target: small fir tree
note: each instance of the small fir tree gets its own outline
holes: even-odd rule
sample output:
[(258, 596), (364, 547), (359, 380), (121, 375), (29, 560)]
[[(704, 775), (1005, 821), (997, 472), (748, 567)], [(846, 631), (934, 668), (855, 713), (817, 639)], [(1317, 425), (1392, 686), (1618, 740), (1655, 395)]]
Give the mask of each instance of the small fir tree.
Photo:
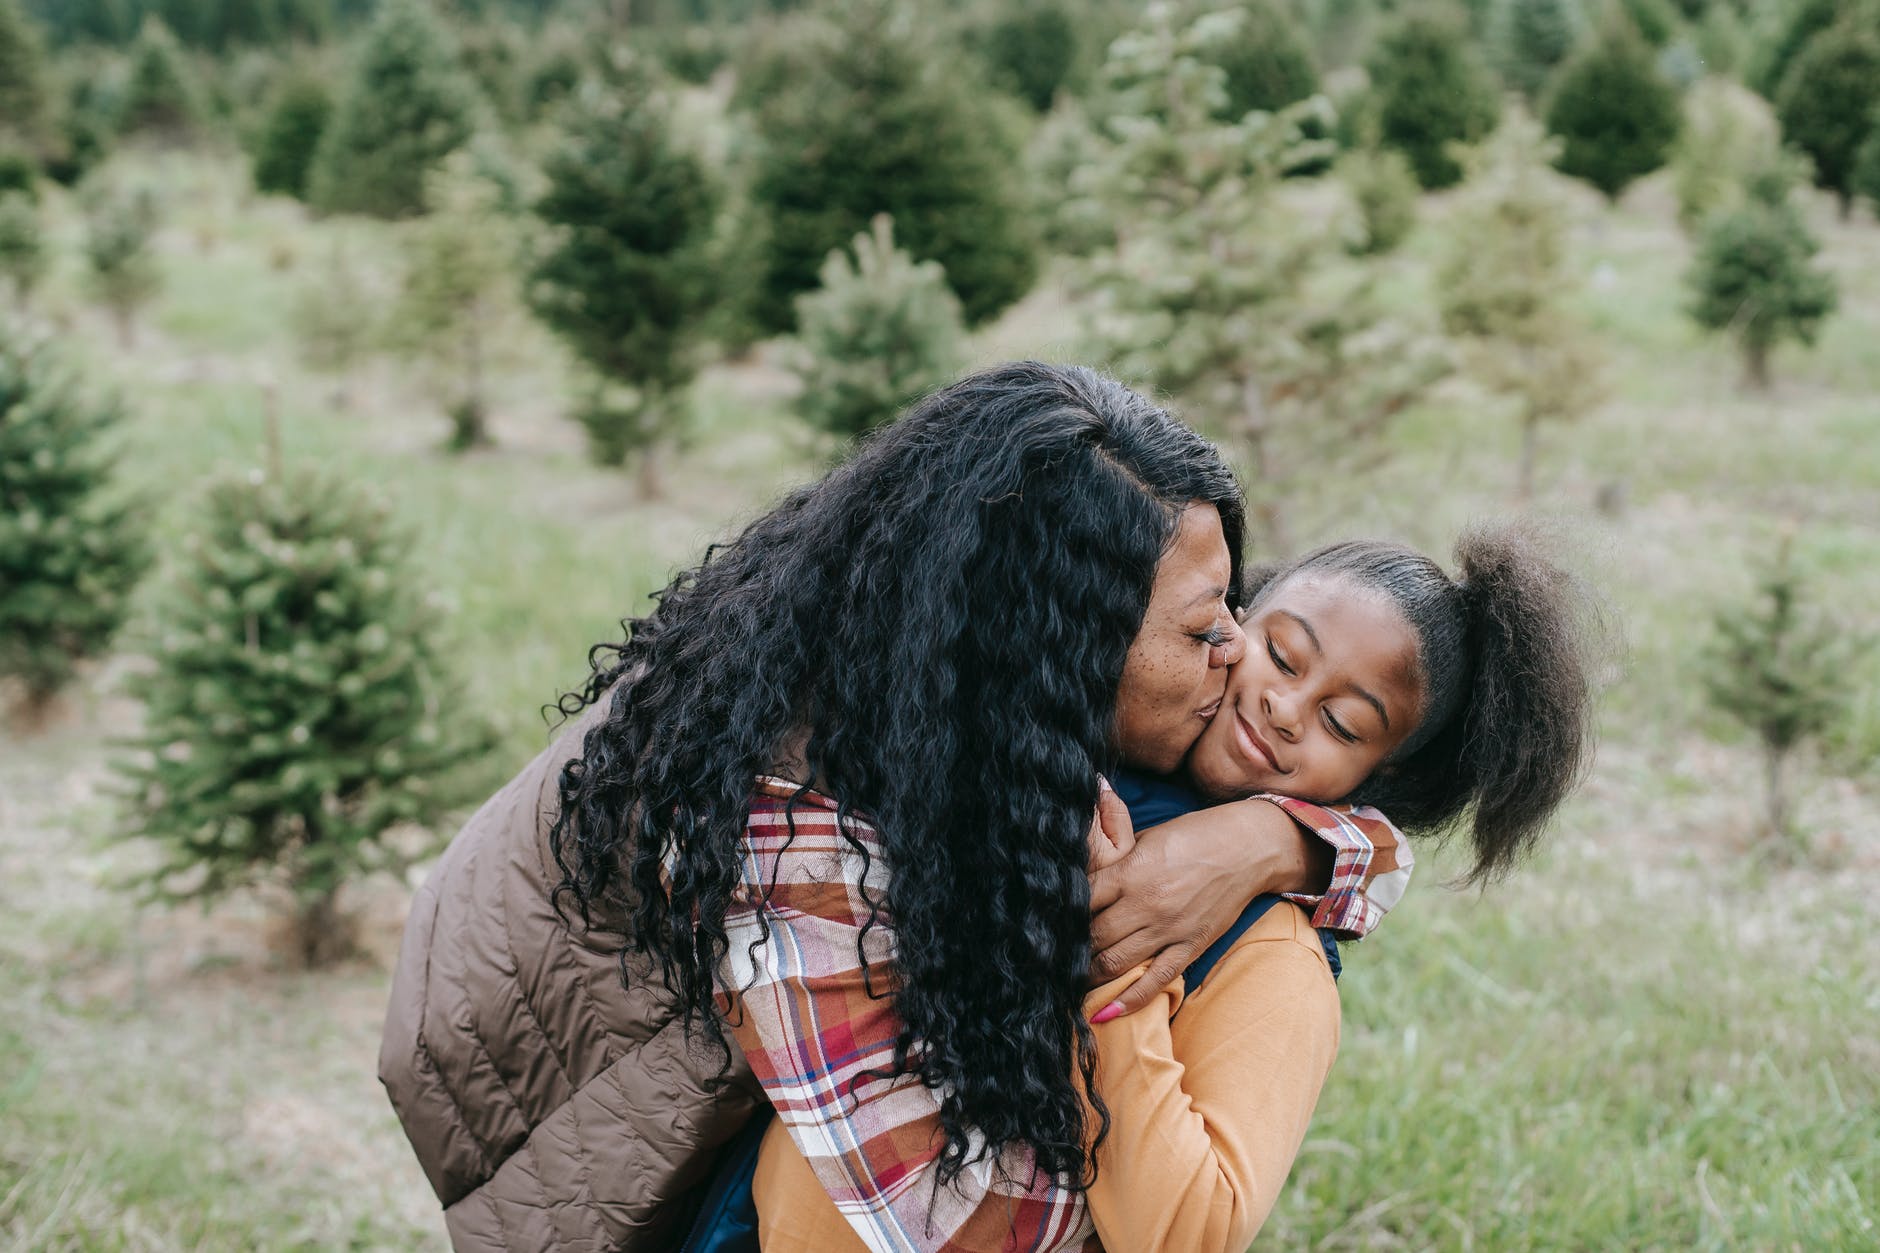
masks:
[(1544, 86), (1573, 50), (1579, 35), (1576, 9), (1571, 0), (1501, 0), (1492, 26), (1497, 56), (1504, 81), (1532, 101), (1538, 98)]
[(311, 202), (321, 211), (359, 213), (388, 218), (412, 216), (424, 210), (424, 178), (442, 159), (468, 141), (476, 127), (479, 102), (446, 31), (419, 0), (388, 0), (366, 34), (317, 151), (310, 183)]
[(1746, 77), (1746, 66), (1751, 56), (1752, 39), (1744, 18), (1735, 8), (1727, 4), (1712, 4), (1702, 14), (1694, 39), (1694, 49), (1704, 73), (1739, 81)]
[(1235, 120), (1252, 110), (1273, 111), (1307, 98), (1319, 91), (1319, 75), (1308, 40), (1287, 9), (1276, 0), (1250, 0), (1222, 12), (1235, 23), (1231, 32), (1212, 42), (1212, 61), (1224, 71), (1225, 102), (1222, 112), (1223, 120)]
[(0, 282), (10, 294), (13, 303), (22, 308), (28, 304), (33, 293), (49, 268), (50, 261), (37, 206), (31, 198), (17, 192), (0, 194)]
[(1811, 345), (1820, 323), (1836, 308), (1837, 298), (1833, 277), (1812, 264), (1820, 247), (1789, 200), (1787, 174), (1778, 168), (1752, 178), (1742, 203), (1737, 208), (1711, 216), (1702, 230), (1686, 280), (1693, 296), (1688, 311), (1701, 326), (1730, 334), (1737, 342), (1743, 361), (1745, 387), (1759, 392), (1770, 386), (1769, 355), (1784, 338)]
[(415, 579), (407, 541), (382, 507), (337, 482), (310, 473), (256, 473), (216, 484), (164, 590), (151, 649), (155, 669), (132, 677), (131, 690), (146, 706), (138, 757), (121, 765), (128, 801), (124, 835), (152, 841), (164, 854), (150, 886), (167, 899), (210, 899), (244, 886), (276, 885), (289, 895), (295, 952), (310, 967), (345, 954), (350, 945), (337, 894), (350, 879), (402, 861), (386, 834), (399, 824), (434, 824), (453, 802), (450, 775), (488, 741), (462, 711), (439, 637), (438, 615)]
[(1763, 98), (1729, 79), (1713, 76), (1699, 83), (1686, 97), (1682, 130), (1671, 159), (1674, 190), (1678, 200), (1678, 220), (1687, 233), (1695, 231), (1711, 213), (1738, 205), (1745, 179), (1757, 170), (1768, 168), (1780, 159), (1780, 128)]
[(1785, 18), (1776, 29), (1775, 37), (1763, 43), (1759, 55), (1754, 58), (1747, 82), (1755, 91), (1772, 100), (1777, 96), (1794, 61), (1814, 38), (1836, 24), (1847, 7), (1847, 0), (1797, 0), (1787, 8)]
[(1463, 171), (1449, 151), (1450, 144), (1475, 142), (1493, 130), (1499, 115), (1498, 91), (1459, 18), (1445, 10), (1413, 10), (1383, 34), (1368, 61), (1381, 142), (1405, 153), (1425, 189), (1445, 188), (1460, 180)]
[(130, 594), (145, 567), (144, 524), (113, 491), (114, 459), (109, 446), (119, 411), (85, 397), (68, 371), (20, 325), (0, 324), (0, 672), (23, 682), (29, 713), (39, 711), (70, 678), (78, 662), (103, 654), (124, 619)]
[(1092, 259), (1079, 278), (1100, 298), (1089, 302), (1094, 356), (1174, 394), (1188, 416), (1244, 452), (1250, 479), (1260, 485), (1251, 519), (1270, 552), (1290, 548), (1289, 507), (1308, 495), (1307, 483), (1327, 476), (1362, 473), (1385, 456), (1384, 430), (1446, 367), (1419, 329), (1385, 317), (1368, 287), (1368, 274), (1342, 263), (1336, 223), (1286, 211), (1280, 195), (1288, 171), (1325, 157), (1329, 142), (1305, 138), (1304, 125), (1324, 120), (1317, 100), (1222, 122), (1223, 75), (1207, 56), (1219, 24), (1205, 19), (1180, 27), (1159, 7), (1146, 27), (1114, 42), (1104, 73), (1115, 106), (1105, 146), (1075, 180), (1073, 191), (1103, 207), (1119, 246)]
[(1399, 151), (1384, 149), (1361, 149), (1344, 156), (1337, 165), (1338, 174), (1351, 194), (1358, 218), (1347, 243), (1348, 250), (1357, 255), (1377, 255), (1394, 251), (1415, 227), (1420, 188), (1408, 161)]
[(1681, 28), (1679, 11), (1669, 0), (1618, 0), (1611, 8), (1612, 15), (1623, 15), (1651, 49), (1663, 49)]
[(0, 141), (9, 140), (31, 147), (43, 142), (50, 118), (51, 96), (46, 73), (45, 55), (36, 31), (17, 0), (0, 0)]
[(1532, 497), (1539, 428), (1543, 423), (1565, 421), (1582, 414), (1598, 398), (1594, 381), (1597, 363), (1588, 337), (1564, 311), (1573, 289), (1565, 254), (1566, 226), (1557, 181), (1547, 168), (1554, 146), (1526, 116), (1511, 114), (1488, 142), (1470, 156), (1471, 176), (1462, 204), (1449, 222), (1449, 240), (1436, 277), (1444, 326), (1470, 346), (1470, 369), (1492, 389), (1511, 396), (1519, 406), (1521, 437), (1517, 491), (1523, 501)]
[(739, 95), (757, 101), (755, 128), (761, 142), (753, 173), (752, 200), (768, 220), (763, 285), (754, 313), (760, 325), (773, 332), (792, 329), (794, 295), (815, 288), (822, 261), (883, 212), (894, 218), (899, 243), (914, 257), (941, 263), (970, 325), (983, 323), (1029, 291), (1038, 273), (1037, 243), (1027, 214), (1019, 145), (1004, 111), (934, 47), (900, 7), (882, 0), (855, 0), (841, 10), (842, 26), (809, 18), (799, 39), (780, 48)]
[(106, 188), (89, 196), (85, 250), (92, 291), (111, 311), (122, 346), (135, 347), (136, 315), (162, 288), (162, 275), (153, 246), (160, 215), (154, 194), (147, 188), (124, 189)]
[(891, 220), (883, 214), (853, 242), (853, 263), (846, 251), (833, 251), (824, 265), (820, 289), (798, 297), (799, 357), (795, 367), (804, 387), (794, 405), (798, 414), (816, 428), (848, 440), (894, 418), (909, 401), (948, 382), (965, 362), (960, 308), (937, 262), (915, 262), (894, 244)]
[(1754, 733), (1762, 750), (1767, 835), (1785, 843), (1795, 841), (1789, 775), (1795, 753), (1830, 732), (1847, 715), (1856, 686), (1848, 680), (1852, 661), (1867, 642), (1815, 611), (1808, 601), (1806, 580), (1792, 554), (1792, 538), (1784, 537), (1775, 560), (1761, 573), (1752, 604), (1725, 608), (1715, 616), (1713, 637), (1703, 657), (1704, 690), (1715, 707)]
[(1786, 141), (1804, 151), (1813, 160), (1816, 184), (1836, 194), (1843, 218), (1850, 213), (1853, 193), (1852, 176), (1856, 155), (1872, 129), (1876, 106), (1880, 106), (1880, 36), (1850, 20), (1825, 31), (1810, 41), (1790, 66), (1774, 101)]
[(461, 451), (488, 443), (488, 363), (501, 349), (505, 329), (516, 320), (517, 246), (515, 221), (504, 211), (502, 189), (477, 172), (471, 155), (464, 151), (449, 157), (428, 182), (429, 214), (411, 228), (403, 288), (392, 323), (403, 347), (433, 367), (452, 423), (451, 450)]
[(343, 410), (351, 406), (351, 379), (380, 338), (381, 320), (371, 312), (380, 307), (379, 298), (342, 245), (335, 243), (326, 260), (297, 290), (289, 309), (289, 322), (299, 359), (308, 368), (332, 378), (331, 403)]
[(1679, 105), (1675, 89), (1660, 75), (1648, 45), (1628, 19), (1615, 11), (1602, 25), (1597, 37), (1568, 62), (1554, 87), (1546, 113), (1547, 130), (1561, 139), (1559, 167), (1566, 174), (1585, 179), (1614, 201), (1630, 182), (1662, 165), (1679, 130)]
[(970, 42), (985, 63), (991, 79), (1042, 114), (1049, 111), (1060, 88), (1066, 84), (1078, 63), (1081, 38), (1078, 22), (1060, 0), (1043, 0), (1000, 10), (996, 18), (972, 34)]
[(131, 53), (131, 65), (121, 104), (120, 131), (168, 142), (182, 141), (195, 127), (201, 114), (193, 72), (174, 35), (159, 17), (147, 16)]
[(1853, 193), (1866, 199), (1877, 215), (1880, 215), (1880, 107), (1877, 107), (1868, 135), (1857, 152), (1850, 178)]
[(591, 453), (600, 464), (620, 465), (637, 454), (643, 491), (658, 494), (657, 450), (680, 437), (689, 409), (687, 391), (698, 369), (701, 331), (724, 282), (715, 265), (714, 231), (722, 200), (721, 189), (699, 156), (678, 146), (670, 122), (670, 100), (651, 80), (638, 79), (612, 94), (590, 84), (570, 107), (567, 133), (544, 167), (548, 184), (535, 209), (550, 234), (531, 273), (530, 301), (534, 311), (596, 374), (601, 384), (578, 414), (589, 433)]
[(332, 100), (325, 82), (312, 75), (296, 75), (281, 88), (270, 107), (255, 148), (253, 174), (256, 190), (307, 200), (310, 178), (318, 147), (332, 114)]

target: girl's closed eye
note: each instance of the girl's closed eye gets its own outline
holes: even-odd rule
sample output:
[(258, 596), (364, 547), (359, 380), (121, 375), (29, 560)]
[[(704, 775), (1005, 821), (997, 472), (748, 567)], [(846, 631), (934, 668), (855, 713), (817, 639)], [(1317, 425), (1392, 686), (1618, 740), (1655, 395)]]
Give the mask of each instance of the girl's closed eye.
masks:
[(1267, 639), (1267, 649), (1270, 657), (1282, 673), (1290, 677), (1296, 677), (1296, 672), (1280, 652), (1273, 638), (1269, 635)]

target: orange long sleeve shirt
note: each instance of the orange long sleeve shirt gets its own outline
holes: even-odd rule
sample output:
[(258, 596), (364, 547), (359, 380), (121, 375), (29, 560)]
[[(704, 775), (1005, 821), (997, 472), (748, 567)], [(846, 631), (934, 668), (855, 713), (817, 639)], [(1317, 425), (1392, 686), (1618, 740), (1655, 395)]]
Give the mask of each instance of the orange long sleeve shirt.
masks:
[[(1086, 1196), (1101, 1248), (1113, 1253), (1244, 1253), (1275, 1203), (1303, 1138), (1338, 1047), (1340, 1021), (1338, 996), (1322, 947), (1304, 910), (1290, 904), (1274, 906), (1234, 944), (1191, 997), (1177, 979), (1145, 1010), (1098, 1026), (1099, 1084), (1111, 1116), (1111, 1132), (1098, 1152), (1098, 1179)], [(781, 1123), (775, 1123), (763, 1143), (753, 1185), (765, 1253), (844, 1253), (867, 1248), (839, 1212)], [(1089, 994), (1087, 1014), (1107, 1005), (1132, 981), (1139, 970)]]

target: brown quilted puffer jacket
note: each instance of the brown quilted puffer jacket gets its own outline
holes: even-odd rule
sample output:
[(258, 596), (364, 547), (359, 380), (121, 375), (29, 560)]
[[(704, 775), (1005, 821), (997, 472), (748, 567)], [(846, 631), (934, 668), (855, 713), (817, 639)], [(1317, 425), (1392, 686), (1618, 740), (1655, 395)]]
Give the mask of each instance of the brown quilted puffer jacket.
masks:
[(744, 1124), (761, 1099), (760, 1089), (734, 1043), (732, 1068), (721, 1077), (722, 1053), (699, 1038), (690, 1040), (656, 980), (639, 979), (623, 989), (615, 946), (584, 938), (576, 915), (572, 932), (554, 913), (550, 893), (559, 879), (545, 835), (555, 809), (557, 776), (610, 702), (603, 697), (471, 818), (431, 873), (412, 904), (395, 975), (378, 1072), (438, 1198), (457, 1253), (548, 1250), (593, 1253), (675, 1248), (718, 1148)]

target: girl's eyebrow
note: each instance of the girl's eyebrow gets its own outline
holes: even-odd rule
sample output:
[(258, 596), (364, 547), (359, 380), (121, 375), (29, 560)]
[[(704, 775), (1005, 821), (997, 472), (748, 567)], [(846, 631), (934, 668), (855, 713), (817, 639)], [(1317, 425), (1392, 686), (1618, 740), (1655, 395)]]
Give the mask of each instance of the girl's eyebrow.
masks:
[(1291, 610), (1280, 607), (1279, 612), (1292, 619), (1304, 630), (1314, 649), (1319, 655), (1323, 656), (1323, 648), (1314, 629), (1308, 620)]
[[(1351, 688), (1352, 692), (1372, 706), (1380, 718), (1386, 731), (1390, 730), (1390, 720), (1384, 705), (1379, 698), (1366, 689), (1354, 683)], [(1316, 653), (1323, 657), (1323, 648), (1310, 622), (1302, 616), (1281, 606), (1278, 611), (1296, 622), (1302, 629), (1310, 641)]]

